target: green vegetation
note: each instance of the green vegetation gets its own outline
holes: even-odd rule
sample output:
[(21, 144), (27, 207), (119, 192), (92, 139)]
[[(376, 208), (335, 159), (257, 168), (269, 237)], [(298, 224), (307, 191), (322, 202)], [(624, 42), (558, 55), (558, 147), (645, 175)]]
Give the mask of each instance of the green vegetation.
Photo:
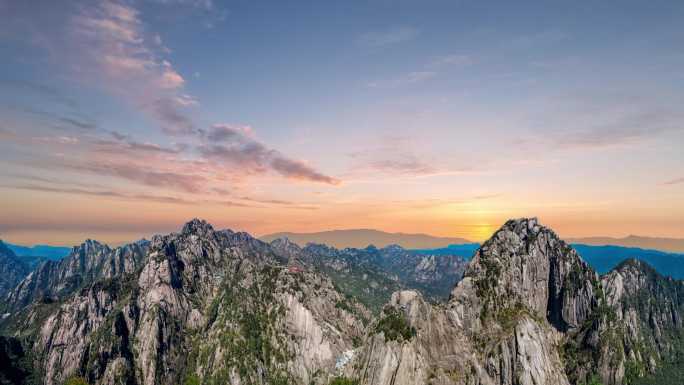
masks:
[(201, 383), (199, 377), (195, 374), (188, 374), (185, 379), (184, 384), (185, 385), (200, 385)]
[(679, 359), (678, 361), (667, 363), (653, 374), (633, 380), (632, 385), (680, 385), (684, 383), (684, 359)]
[(88, 385), (88, 383), (85, 379), (81, 377), (80, 377), (75, 376), (71, 377), (65, 381), (64, 385)]
[[(290, 290), (306, 283), (298, 274), (281, 274), (282, 268), (268, 265), (255, 271), (239, 272), (226, 281), (220, 295), (212, 302), (207, 312), (212, 331), (212, 338), (206, 339), (206, 331), (200, 331), (193, 338), (194, 342), (186, 372), (185, 385), (207, 384), (211, 385), (229, 383), (230, 372), (236, 372), (245, 384), (285, 385), (292, 382), (287, 373), (285, 365), (292, 355), (287, 349), (287, 336), (283, 335), (279, 323), (284, 313), (284, 309), (274, 297), (278, 290)], [(201, 381), (194, 374), (197, 367), (202, 368), (213, 368)], [(259, 373), (268, 373), (264, 381)], [(250, 283), (244, 288), (246, 277)], [(217, 351), (221, 352), (217, 358)]]
[(332, 380), (329, 384), (330, 385), (358, 385), (358, 381), (344, 377), (340, 376), (342, 377), (337, 377)]
[(389, 307), (384, 310), (383, 316), (379, 321), (375, 328), (375, 333), (383, 333), (386, 340), (393, 341), (397, 340), (401, 341), (403, 340), (407, 341), (416, 336), (416, 329), (410, 325), (404, 316), (403, 313), (393, 307)]
[(354, 266), (353, 263), (348, 271), (342, 270), (337, 270), (325, 266), (319, 266), (323, 273), (330, 277), (337, 291), (344, 294), (348, 298), (352, 298), (356, 299), (370, 309), (373, 313), (378, 314), (381, 310), (383, 305), (389, 301), (393, 292), (401, 289), (401, 286), (396, 282), (386, 277), (381, 273), (372, 268), (360, 266)]

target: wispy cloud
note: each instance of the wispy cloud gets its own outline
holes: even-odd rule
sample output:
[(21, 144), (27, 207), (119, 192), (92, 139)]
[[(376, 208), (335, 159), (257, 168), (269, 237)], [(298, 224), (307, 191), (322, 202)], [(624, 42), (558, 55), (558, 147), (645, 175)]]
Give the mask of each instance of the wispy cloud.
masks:
[(509, 39), (507, 45), (513, 48), (523, 49), (556, 44), (569, 39), (571, 37), (568, 33), (558, 30), (544, 30), (536, 33), (524, 35), (515, 36)]
[(395, 78), (391, 79), (382, 80), (369, 83), (368, 82), (368, 86), (372, 88), (391, 88), (414, 84), (418, 83), (434, 78), (438, 73), (434, 71), (414, 71), (402, 75)]
[(674, 119), (674, 115), (664, 111), (644, 111), (626, 114), (608, 122), (589, 125), (589, 126), (556, 133), (553, 137), (554, 142), (559, 148), (566, 149), (584, 148), (589, 149), (596, 149), (621, 146), (637, 145), (646, 140), (651, 140), (668, 131), (683, 129), (679, 119)]
[(75, 118), (66, 117), (62, 117), (58, 119), (61, 122), (69, 125), (74, 127), (78, 129), (87, 130), (92, 130), (96, 128), (96, 127), (95, 123), (83, 121)]
[(387, 46), (415, 39), (420, 34), (419, 30), (413, 27), (405, 26), (403, 27), (397, 27), (382, 31), (376, 31), (368, 32), (359, 36), (358, 39), (359, 44), (371, 47), (380, 47)]
[(199, 146), (199, 152), (209, 160), (224, 166), (236, 167), (248, 174), (262, 174), (269, 171), (273, 171), (287, 178), (296, 179), (335, 185), (341, 183), (339, 179), (325, 175), (300, 160), (288, 158), (276, 150), (269, 148), (251, 136), (252, 132), (251, 128), (237, 127), (224, 124), (215, 124), (206, 135), (210, 142)]
[(161, 196), (142, 194), (130, 194), (109, 190), (93, 190), (78, 188), (66, 188), (52, 187), (37, 185), (5, 185), (0, 187), (41, 192), (56, 193), (102, 197), (117, 198), (126, 200), (149, 201), (164, 203), (183, 204), (190, 204), (191, 202), (184, 199), (168, 196)]
[(69, 43), (74, 44), (74, 50), (79, 56), (74, 65), (77, 71), (99, 82), (109, 91), (121, 96), (135, 106), (140, 108), (158, 121), (165, 132), (174, 135), (193, 134), (196, 129), (191, 120), (183, 113), (184, 108), (197, 104), (197, 100), (183, 92), (185, 80), (169, 61), (163, 58), (164, 49), (159, 43), (158, 35), (147, 33), (136, 9), (130, 5), (113, 1), (104, 1), (86, 5), (70, 18), (68, 31)]
[(0, 79), (0, 84), (7, 86), (31, 91), (32, 92), (46, 97), (55, 103), (74, 109), (78, 106), (76, 101), (54, 87), (34, 82), (21, 79)]
[(393, 159), (380, 159), (369, 162), (367, 166), (374, 170), (382, 172), (394, 174), (417, 175), (422, 175), (435, 173), (438, 170), (433, 166), (424, 161), (420, 160), (413, 154), (399, 154)]
[[(204, 130), (192, 117), (190, 108), (199, 107), (199, 101), (185, 90), (186, 80), (169, 58), (170, 50), (159, 35), (149, 29), (135, 3), (115, 0), (103, 0), (52, 7), (61, 23), (37, 24), (30, 16), (31, 6), (12, 6), (13, 15), (31, 20), (33, 24), (27, 30), (40, 31), (39, 47), (49, 53), (52, 60), (67, 69), (65, 79), (105, 92), (124, 101), (131, 107), (149, 117), (169, 136), (170, 144), (141, 141), (121, 131), (127, 128), (108, 129), (76, 113), (76, 103), (55, 88), (31, 82), (4, 80), (0, 82), (38, 94), (65, 108), (56, 108), (54, 112), (41, 103), (40, 110), (26, 108), (17, 118), (23, 126), (1, 124), (0, 136), (17, 144), (27, 156), (12, 162), (48, 172), (57, 170), (102, 179), (120, 179), (140, 187), (162, 188), (185, 194), (202, 194), (228, 182), (239, 182), (252, 175), (277, 174), (289, 179), (335, 185), (341, 183), (339, 179), (327, 175), (306, 162), (286, 155), (256, 139), (250, 127), (218, 124)], [(168, 0), (160, 2), (179, 4), (217, 13), (222, 13), (211, 1)], [(43, 128), (58, 128), (66, 131), (56, 135)]]
[(405, 73), (393, 78), (375, 81), (368, 83), (368, 87), (375, 88), (393, 88), (420, 83), (434, 78), (447, 70), (455, 68), (468, 66), (473, 64), (474, 60), (471, 55), (455, 54), (451, 54), (434, 58), (424, 64), (422, 69)]
[(474, 59), (471, 55), (459, 54), (450, 54), (448, 55), (440, 56), (433, 59), (425, 66), (433, 69), (443, 69), (447, 67), (457, 67), (466, 66), (470, 65), (474, 63)]
[(662, 184), (666, 185), (669, 185), (684, 184), (684, 177), (680, 178), (678, 178), (667, 181)]
[(355, 161), (354, 168), (356, 173), (380, 173), (386, 175), (417, 176), (432, 174), (439, 170), (436, 166), (415, 154), (411, 148), (410, 141), (404, 137), (392, 136), (383, 138), (380, 145), (351, 153), (348, 155)]

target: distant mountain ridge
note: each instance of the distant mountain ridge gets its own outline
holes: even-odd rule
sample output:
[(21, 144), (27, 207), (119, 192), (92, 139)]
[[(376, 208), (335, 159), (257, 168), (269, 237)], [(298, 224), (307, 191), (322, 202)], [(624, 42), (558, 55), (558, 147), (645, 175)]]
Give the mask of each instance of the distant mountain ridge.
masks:
[(460, 244), (471, 243), (471, 241), (462, 238), (454, 237), (439, 237), (426, 234), (392, 233), (370, 229), (351, 229), (347, 230), (336, 230), (308, 233), (282, 232), (270, 234), (259, 237), (262, 241), (269, 242), (281, 238), (286, 238), (302, 247), (306, 246), (308, 243), (325, 244), (339, 249), (348, 248), (364, 248), (371, 245), (381, 248), (392, 245), (398, 245), (407, 249), (426, 249), (446, 247), (453, 244)]
[(597, 246), (603, 246), (608, 245), (613, 246), (634, 247), (644, 249), (651, 249), (679, 253), (684, 253), (684, 239), (678, 238), (650, 237), (630, 235), (624, 238), (602, 237), (598, 236), (594, 237), (568, 238), (567, 243), (582, 244)]
[(37, 245), (31, 246), (25, 246), (6, 243), (7, 247), (14, 252), (15, 255), (21, 257), (42, 257), (49, 260), (59, 260), (67, 256), (73, 248), (64, 246)]

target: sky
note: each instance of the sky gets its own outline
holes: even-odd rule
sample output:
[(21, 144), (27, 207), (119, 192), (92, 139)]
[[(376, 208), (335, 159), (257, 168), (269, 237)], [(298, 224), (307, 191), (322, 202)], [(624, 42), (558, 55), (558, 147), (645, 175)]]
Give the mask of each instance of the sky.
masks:
[(143, 0), (139, 1), (0, 1), (0, 238), (13, 243), (69, 245), (91, 238), (115, 244), (176, 230), (190, 218), (202, 217), (216, 226), (260, 235), (281, 231), (304, 232), (356, 228), (462, 237), (476, 241), (486, 239), (509, 217), (536, 216), (563, 237), (640, 235), (684, 238), (684, 1), (448, 1), (444, 0), (282, 1)]

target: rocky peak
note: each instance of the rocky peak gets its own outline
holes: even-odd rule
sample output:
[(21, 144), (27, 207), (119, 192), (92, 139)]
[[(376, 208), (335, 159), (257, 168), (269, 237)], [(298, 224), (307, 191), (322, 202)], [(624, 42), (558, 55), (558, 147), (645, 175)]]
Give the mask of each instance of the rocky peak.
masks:
[(289, 260), (298, 257), (301, 253), (302, 249), (295, 243), (291, 241), (286, 237), (281, 237), (283, 238), (278, 238), (270, 242), (270, 246), (281, 256), (286, 258)]
[(407, 250), (403, 248), (403, 247), (397, 244), (392, 244), (384, 247), (382, 250), (386, 252), (393, 253), (403, 252)]
[(595, 272), (581, 259), (577, 253), (551, 230), (541, 225), (536, 218), (523, 218), (507, 221), (476, 253), (465, 273), (465, 279), (457, 286), (452, 295), (457, 303), (466, 297), (471, 301), (471, 287), (475, 292), (481, 306), (479, 314), (482, 319), (520, 305), (524, 306), (536, 316), (545, 317), (560, 331), (576, 328), (588, 317), (597, 304), (594, 294), (594, 289), (598, 284), (598, 278)]
[(214, 228), (207, 221), (195, 218), (185, 224), (184, 225), (181, 232), (184, 235), (205, 235), (214, 232)]

